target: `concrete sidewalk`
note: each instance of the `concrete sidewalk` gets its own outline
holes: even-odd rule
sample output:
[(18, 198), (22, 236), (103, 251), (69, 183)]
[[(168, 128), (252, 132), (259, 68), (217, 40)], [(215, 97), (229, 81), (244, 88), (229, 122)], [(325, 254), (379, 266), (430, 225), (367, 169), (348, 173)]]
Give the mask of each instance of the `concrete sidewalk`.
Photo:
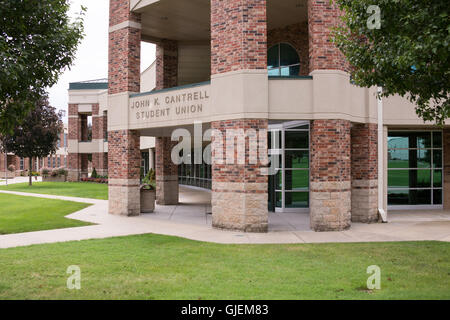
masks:
[[(14, 179), (7, 179), (7, 181), (6, 180), (5, 178), (0, 176), (0, 186), (5, 186), (6, 184), (6, 182), (9, 186), (11, 184), (24, 183), (28, 183), (29, 181), (29, 177), (21, 177), (21, 176), (13, 178)], [(37, 179), (36, 181), (34, 176), (33, 179), (33, 183), (36, 182), (40, 182), (42, 181), (42, 177), (37, 177)]]
[(52, 199), (59, 199), (93, 204), (91, 206), (66, 217), (97, 224), (92, 226), (32, 232), (0, 236), (0, 248), (5, 248), (38, 244), (103, 238), (151, 233), (181, 237), (194, 240), (226, 244), (273, 244), (296, 243), (353, 242), (407, 241), (422, 240), (434, 240), (450, 242), (450, 212), (443, 211), (399, 212), (389, 214), (390, 224), (364, 224), (354, 223), (351, 229), (343, 232), (329, 232), (317, 233), (309, 230), (309, 214), (269, 214), (269, 232), (265, 234), (244, 233), (218, 230), (211, 227), (211, 218), (208, 192), (181, 187), (180, 198), (181, 204), (176, 206), (157, 206), (154, 214), (147, 214), (137, 217), (125, 217), (108, 215), (108, 201), (100, 200), (4, 191), (0, 192), (19, 195)]

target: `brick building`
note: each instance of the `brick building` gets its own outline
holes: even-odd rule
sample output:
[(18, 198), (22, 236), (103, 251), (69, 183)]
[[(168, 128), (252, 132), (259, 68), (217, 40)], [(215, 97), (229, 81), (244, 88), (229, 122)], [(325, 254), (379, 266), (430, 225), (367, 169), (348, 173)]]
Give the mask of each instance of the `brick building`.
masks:
[[(50, 168), (50, 169), (68, 166), (68, 125), (64, 123), (64, 130), (60, 134), (57, 144), (57, 149), (56, 153), (45, 158), (33, 159), (32, 164), (32, 171), (39, 172), (43, 168)], [(5, 177), (12, 178), (22, 175), (28, 175), (29, 166), (29, 158), (22, 158), (17, 156), (12, 153), (8, 153), (6, 157), (4, 153), (0, 153), (0, 179)], [(15, 171), (11, 172), (7, 169), (11, 165), (15, 166)]]
[[(325, 0), (204, 0), (192, 1), (170, 0), (110, 0), (109, 47), (109, 80), (101, 85), (103, 92), (100, 101), (87, 99), (88, 93), (81, 93), (69, 106), (69, 148), (76, 151), (69, 155), (69, 165), (76, 179), (85, 168), (84, 154), (90, 152), (97, 169), (109, 171), (109, 210), (111, 214), (140, 215), (139, 188), (141, 159), (140, 142), (142, 137), (154, 137), (158, 204), (178, 204), (178, 184), (190, 184), (211, 189), (212, 227), (263, 233), (268, 230), (268, 212), (309, 212), (312, 231), (337, 231), (349, 228), (352, 222), (376, 223), (386, 210), (450, 207), (449, 185), (450, 181), (450, 131), (425, 124), (416, 116), (413, 105), (399, 96), (377, 101), (375, 88), (359, 88), (351, 84), (345, 59), (329, 38), (330, 29), (337, 23), (340, 11)], [(153, 80), (145, 79), (140, 74), (140, 45), (142, 41), (157, 44), (157, 52)], [(175, 143), (171, 138), (176, 128), (193, 135), (191, 153), (182, 152), (184, 163), (176, 165), (170, 155)], [(93, 137), (89, 147), (83, 144), (86, 113), (92, 116)], [(94, 154), (105, 149), (106, 130), (108, 139), (108, 157)], [(267, 154), (276, 168), (267, 175)], [(242, 159), (228, 162), (228, 156), (241, 153)], [(251, 133), (257, 135), (256, 149)], [(200, 162), (192, 163), (200, 154)]]

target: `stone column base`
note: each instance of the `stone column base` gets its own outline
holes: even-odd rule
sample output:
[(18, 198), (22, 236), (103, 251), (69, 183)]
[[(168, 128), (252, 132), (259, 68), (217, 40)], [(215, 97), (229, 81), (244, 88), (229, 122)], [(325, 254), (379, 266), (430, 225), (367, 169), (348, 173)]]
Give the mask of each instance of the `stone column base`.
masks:
[(79, 180), (79, 171), (77, 170), (68, 170), (68, 174), (67, 181), (72, 182), (78, 182)]
[(140, 215), (140, 193), (139, 180), (115, 179), (109, 179), (109, 213), (114, 215), (129, 216), (136, 216)]
[(247, 232), (258, 232), (262, 233), (268, 231), (268, 210), (267, 205), (268, 201), (267, 184), (261, 183), (245, 183), (213, 182), (212, 193), (212, 224), (214, 228)]
[(177, 205), (179, 202), (179, 191), (178, 176), (156, 176), (156, 183), (157, 189), (156, 200), (157, 204), (162, 205)]
[(311, 182), (310, 193), (310, 222), (311, 228), (315, 231), (341, 231), (350, 228), (351, 224), (351, 185), (350, 181), (342, 181), (340, 182)]
[(351, 218), (352, 222), (369, 223), (373, 223), (378, 222), (379, 218), (378, 211), (378, 180), (352, 180), (352, 190), (351, 197), (352, 205)]

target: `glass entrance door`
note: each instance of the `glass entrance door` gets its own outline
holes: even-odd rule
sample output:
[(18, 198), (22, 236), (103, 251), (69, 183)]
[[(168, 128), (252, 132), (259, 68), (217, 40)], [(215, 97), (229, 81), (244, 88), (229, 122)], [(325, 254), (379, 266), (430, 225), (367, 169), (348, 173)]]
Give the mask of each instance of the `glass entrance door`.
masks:
[(309, 207), (309, 130), (310, 126), (309, 121), (292, 121), (269, 126), (269, 153), (273, 159), (278, 156), (279, 167), (277, 173), (269, 177), (269, 209), (278, 212), (297, 212), (308, 211)]

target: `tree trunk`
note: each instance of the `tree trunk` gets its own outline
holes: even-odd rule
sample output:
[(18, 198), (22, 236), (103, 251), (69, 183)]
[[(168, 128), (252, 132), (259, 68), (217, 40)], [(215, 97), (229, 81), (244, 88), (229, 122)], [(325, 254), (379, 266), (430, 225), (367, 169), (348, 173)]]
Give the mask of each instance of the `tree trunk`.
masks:
[(30, 157), (29, 160), (29, 186), (32, 186), (32, 157)]

